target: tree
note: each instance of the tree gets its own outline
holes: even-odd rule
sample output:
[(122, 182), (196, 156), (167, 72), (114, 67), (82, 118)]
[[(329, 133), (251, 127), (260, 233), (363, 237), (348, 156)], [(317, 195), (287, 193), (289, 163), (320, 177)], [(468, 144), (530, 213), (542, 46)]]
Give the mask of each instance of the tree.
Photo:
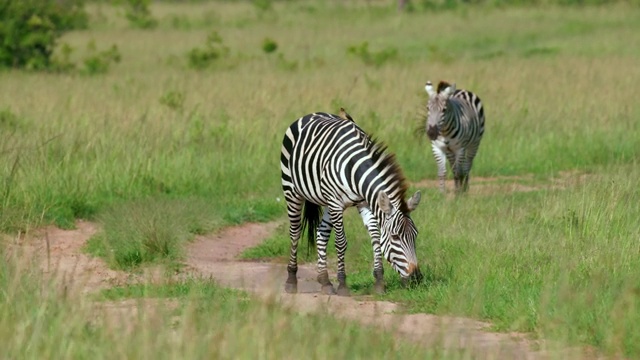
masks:
[(87, 26), (88, 17), (84, 9), (84, 0), (0, 0), (0, 67), (9, 67), (33, 69), (37, 70), (49, 68), (52, 64), (51, 59), (56, 42), (63, 32), (76, 28), (82, 28)]

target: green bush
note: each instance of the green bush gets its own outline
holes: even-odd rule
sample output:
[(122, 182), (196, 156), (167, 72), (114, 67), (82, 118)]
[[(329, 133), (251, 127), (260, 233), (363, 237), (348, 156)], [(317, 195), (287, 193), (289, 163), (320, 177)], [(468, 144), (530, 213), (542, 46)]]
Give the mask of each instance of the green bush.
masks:
[(22, 125), (22, 119), (14, 113), (8, 108), (0, 109), (0, 130), (5, 130), (14, 131)]
[(102, 74), (107, 72), (111, 64), (120, 62), (121, 56), (117, 46), (113, 45), (107, 50), (100, 51), (98, 52), (94, 41), (91, 41), (87, 47), (90, 55), (83, 60), (85, 66), (83, 70), (85, 74), (91, 75)]
[(260, 12), (264, 12), (269, 11), (273, 9), (273, 4), (272, 0), (253, 0), (252, 3), (256, 9)]
[(84, 9), (84, 0), (3, 0), (3, 4), (0, 8), (0, 67), (12, 67), (39, 70), (51, 68), (53, 64), (52, 57), (56, 41), (64, 32), (72, 29), (83, 28), (87, 27), (87, 15)]
[(366, 65), (372, 66), (379, 67), (391, 60), (397, 58), (398, 52), (396, 48), (386, 48), (382, 50), (377, 52), (373, 52), (369, 50), (369, 45), (366, 41), (358, 45), (354, 45), (347, 48), (347, 53), (355, 56), (360, 58)]
[(229, 50), (223, 43), (222, 39), (218, 33), (214, 31), (207, 37), (206, 43), (204, 48), (194, 48), (188, 52), (188, 62), (190, 67), (199, 70), (205, 69), (209, 67), (218, 59), (228, 54)]
[(185, 95), (184, 92), (173, 90), (164, 93), (159, 100), (161, 104), (166, 106), (173, 110), (178, 111), (182, 111), (184, 108)]
[(51, 12), (50, 12), (53, 22), (59, 30), (64, 31), (88, 28), (88, 22), (89, 18), (84, 6), (86, 1), (84, 0), (41, 0), (36, 3), (43, 3), (51, 5)]
[(149, 11), (150, 0), (127, 0), (127, 5), (126, 16), (132, 26), (144, 29), (148, 29), (156, 27), (158, 23), (156, 19), (152, 17), (150, 10)]
[(277, 42), (272, 39), (268, 38), (263, 39), (263, 43), (262, 48), (264, 52), (268, 54), (271, 53), (275, 52), (277, 50), (278, 46)]

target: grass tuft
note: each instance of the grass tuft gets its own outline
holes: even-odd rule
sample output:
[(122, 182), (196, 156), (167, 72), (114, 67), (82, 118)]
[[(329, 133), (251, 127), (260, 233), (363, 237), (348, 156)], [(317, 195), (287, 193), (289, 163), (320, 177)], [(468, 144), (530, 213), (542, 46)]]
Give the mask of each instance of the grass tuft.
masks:
[(175, 262), (181, 259), (183, 255), (184, 243), (192, 239), (195, 234), (207, 233), (219, 228), (221, 222), (210, 211), (211, 206), (199, 199), (186, 199), (182, 200), (168, 199), (149, 199), (114, 206), (100, 215), (100, 221), (103, 225), (102, 232), (89, 240), (86, 247), (86, 251), (97, 256), (104, 257), (112, 267), (127, 269), (136, 267), (144, 263), (162, 261)]

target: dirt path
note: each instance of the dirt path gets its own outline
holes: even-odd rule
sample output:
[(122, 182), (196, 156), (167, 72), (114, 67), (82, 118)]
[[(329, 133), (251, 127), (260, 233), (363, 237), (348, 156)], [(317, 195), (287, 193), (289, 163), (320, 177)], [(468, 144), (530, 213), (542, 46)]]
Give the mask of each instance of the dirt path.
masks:
[(83, 221), (77, 221), (75, 230), (65, 230), (50, 226), (37, 230), (29, 237), (18, 236), (8, 242), (8, 249), (19, 258), (29, 264), (35, 262), (44, 275), (54, 280), (69, 293), (76, 292), (83, 294), (91, 293), (97, 290), (126, 283), (136, 276), (120, 271), (111, 270), (102, 259), (96, 258), (86, 254), (82, 250), (88, 239), (98, 232), (98, 226), (94, 223)]
[[(186, 275), (211, 277), (224, 286), (246, 290), (264, 298), (275, 299), (284, 305), (302, 313), (325, 312), (340, 318), (356, 321), (366, 325), (381, 327), (425, 346), (444, 345), (447, 349), (468, 351), (472, 358), (495, 359), (597, 358), (593, 352), (582, 349), (565, 349), (560, 352), (549, 351), (549, 342), (527, 340), (526, 334), (490, 332), (488, 323), (465, 318), (420, 314), (404, 315), (398, 313), (398, 306), (390, 302), (320, 295), (313, 265), (300, 265), (299, 270), (298, 295), (284, 294), (283, 287), (286, 276), (286, 265), (263, 262), (240, 261), (236, 258), (244, 249), (257, 245), (269, 236), (279, 225), (278, 221), (264, 224), (250, 224), (229, 228), (215, 235), (199, 236), (188, 247)], [(63, 230), (52, 227), (45, 228), (38, 233), (35, 241), (23, 242), (16, 240), (14, 244), (32, 258), (38, 257), (41, 270), (47, 275), (57, 278), (68, 290), (86, 294), (105, 288), (138, 281), (149, 281), (150, 272), (134, 275), (120, 271), (110, 270), (102, 260), (85, 255), (81, 250), (87, 240), (97, 232), (97, 225), (79, 220), (76, 230)], [(106, 310), (113, 313), (126, 314), (136, 310), (136, 302), (127, 300), (100, 305)], [(566, 183), (584, 181), (583, 175), (572, 174), (551, 182), (551, 187), (564, 187)], [(501, 191), (505, 190), (498, 180), (477, 178), (475, 182), (478, 195), (490, 189), (481, 190), (482, 186), (499, 186)], [(420, 182), (416, 186), (437, 187), (437, 182)], [(514, 186), (510, 191), (530, 191), (530, 189)]]
[[(396, 304), (384, 301), (367, 301), (336, 296), (320, 295), (314, 267), (310, 265), (299, 265), (298, 295), (284, 294), (283, 287), (286, 277), (286, 265), (270, 263), (239, 261), (235, 259), (244, 249), (257, 245), (280, 225), (274, 222), (265, 224), (247, 224), (237, 227), (229, 228), (219, 234), (207, 236), (199, 236), (189, 248), (187, 264), (195, 274), (210, 276), (225, 286), (246, 290), (254, 293), (261, 297), (273, 299), (302, 313), (322, 311), (338, 317), (357, 321), (366, 325), (378, 326), (426, 346), (441, 344), (450, 350), (463, 349), (473, 354), (473, 358), (494, 359), (543, 359), (559, 356), (543, 350), (534, 351), (533, 348), (543, 349), (546, 345), (541, 342), (534, 343), (527, 340), (524, 334), (508, 333), (495, 333), (488, 330), (490, 324), (466, 318), (439, 316), (424, 314), (403, 315), (395, 313), (399, 308)], [(569, 354), (566, 349), (561, 356), (575, 358), (577, 354)]]
[[(295, 295), (285, 294), (283, 289), (286, 273), (286, 265), (263, 262), (240, 261), (235, 258), (245, 249), (259, 244), (279, 226), (278, 221), (264, 224), (247, 224), (227, 229), (218, 234), (198, 237), (188, 248), (186, 275), (212, 277), (222, 285), (245, 290), (264, 298), (273, 299), (301, 313), (322, 312), (371, 326), (377, 326), (396, 333), (399, 337), (412, 340), (424, 346), (443, 345), (448, 349), (468, 351), (472, 358), (491, 359), (595, 358), (587, 355), (581, 350), (564, 350), (561, 354), (544, 351), (545, 343), (528, 341), (524, 334), (495, 333), (488, 330), (490, 324), (465, 318), (420, 314), (404, 315), (396, 313), (399, 307), (392, 302), (364, 300), (319, 294), (319, 286), (315, 280), (316, 272), (312, 265), (300, 265), (299, 270), (299, 293)], [(52, 227), (41, 230), (32, 241), (17, 240), (12, 244), (31, 260), (36, 259), (45, 275), (58, 280), (64, 287), (66, 291), (87, 294), (102, 289), (139, 281), (148, 281), (153, 272), (133, 275), (122, 271), (110, 270), (102, 260), (85, 255), (81, 250), (87, 240), (97, 232), (97, 225), (79, 220), (76, 230), (63, 230)], [(108, 315), (97, 317), (103, 321), (127, 324), (127, 320), (141, 308), (138, 300), (123, 300), (112, 302), (102, 302), (96, 307)], [(155, 304), (158, 300), (148, 299), (144, 303)], [(171, 302), (162, 306), (176, 306)]]
[[(545, 190), (559, 190), (580, 185), (594, 178), (597, 175), (574, 171), (564, 171), (558, 173), (557, 177), (551, 178), (545, 181), (536, 180), (533, 174), (517, 176), (481, 177), (471, 176), (469, 183), (469, 196), (480, 196), (493, 195), (499, 193), (504, 193), (527, 192)], [(439, 181), (436, 179), (425, 179), (412, 183), (413, 187), (424, 188), (439, 188)], [(449, 178), (446, 182), (447, 194), (449, 198), (454, 198), (454, 184), (453, 180)]]

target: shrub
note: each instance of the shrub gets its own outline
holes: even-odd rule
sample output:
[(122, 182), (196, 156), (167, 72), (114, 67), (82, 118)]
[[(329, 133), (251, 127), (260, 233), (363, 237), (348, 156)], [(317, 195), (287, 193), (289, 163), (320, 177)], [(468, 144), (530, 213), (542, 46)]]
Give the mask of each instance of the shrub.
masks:
[(158, 22), (151, 14), (149, 8), (150, 0), (126, 0), (126, 8), (125, 17), (129, 20), (130, 24), (134, 27), (145, 29), (149, 29), (157, 26)]
[(385, 63), (397, 57), (397, 49), (393, 48), (386, 48), (382, 50), (377, 52), (373, 52), (369, 50), (369, 45), (366, 41), (362, 43), (363, 44), (350, 46), (347, 50), (347, 53), (354, 55), (358, 57), (367, 65), (378, 67), (382, 66)]
[(269, 38), (265, 38), (263, 41), (263, 43), (262, 48), (264, 52), (268, 54), (276, 51), (278, 47), (278, 44), (273, 40)]
[(52, 9), (51, 14), (52, 20), (58, 30), (65, 31), (79, 29), (86, 29), (88, 26), (88, 22), (89, 18), (84, 6), (86, 1), (84, 0), (41, 0), (37, 3), (46, 3), (50, 4)]
[(84, 9), (84, 0), (4, 0), (0, 10), (0, 67), (7, 67), (24, 68), (37, 70), (48, 69), (53, 65), (52, 56), (56, 41), (64, 32), (73, 29), (87, 27), (87, 15)]
[(8, 108), (0, 109), (0, 131), (4, 130), (8, 130), (13, 131), (20, 127), (22, 124), (22, 119), (20, 118)]
[(256, 10), (260, 12), (264, 12), (269, 11), (273, 9), (273, 5), (272, 0), (253, 0), (252, 3)]
[(71, 55), (74, 50), (69, 44), (63, 43), (60, 48), (59, 54), (58, 56), (54, 56), (53, 61), (53, 66), (52, 70), (59, 72), (70, 72), (76, 68), (76, 64), (71, 61)]
[(188, 62), (190, 67), (199, 70), (205, 69), (209, 67), (218, 59), (227, 55), (229, 51), (227, 47), (223, 44), (223, 40), (218, 33), (214, 31), (208, 35), (205, 46), (204, 48), (194, 48), (188, 52)]
[(121, 56), (119, 51), (116, 45), (112, 45), (108, 50), (98, 52), (94, 41), (91, 41), (87, 47), (90, 53), (90, 55), (84, 59), (84, 73), (89, 75), (102, 74), (107, 72), (111, 64), (120, 62)]
[(160, 103), (168, 107), (173, 110), (178, 111), (182, 111), (184, 107), (185, 94), (183, 92), (172, 90), (173, 91), (168, 91), (163, 94), (159, 100)]

